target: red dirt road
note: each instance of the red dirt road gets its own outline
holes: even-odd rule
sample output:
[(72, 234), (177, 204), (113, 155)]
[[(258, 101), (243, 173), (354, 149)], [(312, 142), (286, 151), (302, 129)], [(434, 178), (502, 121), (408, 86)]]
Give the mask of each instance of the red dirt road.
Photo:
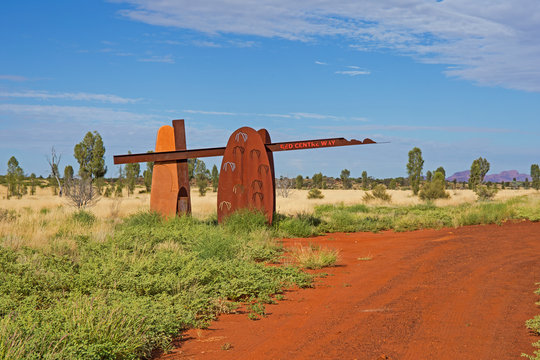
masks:
[[(521, 222), (508, 224), (398, 233), (391, 232), (379, 233), (330, 234), (319, 238), (285, 240), (286, 245), (315, 243), (340, 250), (342, 257), (338, 267), (321, 270), (332, 275), (318, 280), (315, 288), (289, 291), (278, 305), (267, 305), (268, 316), (258, 321), (250, 321), (245, 314), (223, 315), (206, 330), (189, 330), (172, 353), (164, 355), (160, 359), (393, 359), (411, 359), (494, 360), (519, 359), (522, 352), (533, 353), (531, 343), (539, 340), (525, 328), (524, 322), (540, 312), (535, 304), (540, 298), (533, 293), (540, 281), (540, 223)], [(231, 344), (230, 350), (222, 350), (225, 344)], [(370, 261), (358, 259), (372, 256)]]

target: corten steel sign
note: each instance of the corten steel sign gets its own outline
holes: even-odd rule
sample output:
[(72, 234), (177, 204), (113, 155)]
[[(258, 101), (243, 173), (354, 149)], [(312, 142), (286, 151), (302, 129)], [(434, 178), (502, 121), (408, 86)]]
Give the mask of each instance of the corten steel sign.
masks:
[(155, 152), (114, 156), (114, 163), (119, 164), (154, 161), (150, 206), (152, 210), (156, 211), (167, 217), (191, 213), (190, 191), (187, 159), (216, 156), (223, 156), (220, 172), (217, 209), (218, 221), (222, 222), (227, 216), (240, 209), (251, 209), (263, 211), (271, 224), (275, 209), (275, 181), (273, 152), (294, 150), (322, 148), (355, 145), (373, 144), (377, 143), (368, 138), (361, 141), (338, 138), (272, 143), (268, 132), (265, 128), (258, 131), (248, 127), (243, 127), (235, 131), (230, 137), (226, 147), (187, 150), (185, 133), (184, 120), (173, 120), (173, 126), (163, 126), (158, 130)]

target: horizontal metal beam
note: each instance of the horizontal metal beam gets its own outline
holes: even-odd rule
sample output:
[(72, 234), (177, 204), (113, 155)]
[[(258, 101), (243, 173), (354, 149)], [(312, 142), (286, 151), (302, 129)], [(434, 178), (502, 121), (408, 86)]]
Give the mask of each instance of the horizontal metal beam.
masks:
[[(206, 157), (221, 156), (224, 154), (226, 147), (217, 147), (215, 148), (210, 148), (164, 152), (146, 153), (119, 155), (114, 156), (114, 164), (120, 164), (144, 162), (164, 162)], [(348, 141), (344, 138), (332, 138), (328, 139), (322, 139), (299, 141), (285, 142), (266, 144), (266, 149), (273, 152), (282, 151), (301, 150), (345, 146), (372, 144), (376, 144), (376, 142), (368, 138), (361, 141), (353, 139)]]

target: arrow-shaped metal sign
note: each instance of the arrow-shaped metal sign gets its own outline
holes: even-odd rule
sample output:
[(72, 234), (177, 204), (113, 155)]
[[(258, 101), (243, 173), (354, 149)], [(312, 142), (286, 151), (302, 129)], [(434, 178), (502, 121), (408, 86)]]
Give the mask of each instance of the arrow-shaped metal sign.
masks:
[[(164, 152), (146, 153), (119, 155), (114, 156), (114, 164), (120, 164), (144, 162), (162, 162), (182, 160), (193, 158), (197, 158), (218, 156), (222, 156), (225, 151), (226, 147), (218, 147), (214, 148), (210, 148), (186, 150)], [(266, 149), (272, 152), (311, 149), (346, 146), (372, 144), (378, 143), (368, 138), (361, 141), (353, 139), (348, 141), (344, 138), (330, 138), (328, 139), (322, 139), (298, 141), (265, 144)]]

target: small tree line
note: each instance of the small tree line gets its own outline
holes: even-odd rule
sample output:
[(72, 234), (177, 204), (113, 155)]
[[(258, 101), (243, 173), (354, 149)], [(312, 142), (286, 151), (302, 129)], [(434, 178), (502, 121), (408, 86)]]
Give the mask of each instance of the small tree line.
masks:
[[(141, 166), (137, 162), (118, 167), (118, 176), (104, 179), (108, 169), (105, 164), (105, 147), (101, 135), (95, 131), (86, 134), (80, 143), (74, 145), (74, 156), (79, 166), (77, 174), (71, 165), (64, 166), (63, 177), (60, 170), (62, 156), (52, 146), (50, 154), (46, 157), (50, 171), (48, 178), (37, 178), (34, 173), (26, 176), (17, 159), (13, 156), (8, 160), (6, 176), (0, 178), (0, 183), (4, 183), (7, 188), (6, 198), (21, 197), (26, 194), (35, 195), (37, 187), (51, 187), (55, 195), (68, 197), (78, 207), (87, 206), (101, 196), (109, 197), (113, 196), (121, 197), (125, 188), (129, 197), (134, 194), (136, 186), (144, 186), (144, 192), (151, 192), (153, 169), (154, 163), (146, 162), (146, 167), (141, 176)], [(487, 159), (480, 157), (472, 162), (468, 181), (459, 183), (455, 180), (451, 182), (446, 182), (446, 170), (441, 166), (433, 171), (429, 170), (423, 175), (424, 160), (421, 151), (417, 146), (408, 152), (408, 161), (406, 165), (407, 177), (376, 179), (372, 177), (364, 170), (359, 178), (352, 178), (350, 169), (343, 169), (338, 177), (328, 177), (319, 172), (310, 177), (299, 175), (292, 179), (282, 176), (275, 181), (278, 195), (287, 197), (292, 189), (309, 189), (309, 198), (322, 198), (321, 189), (352, 189), (374, 190), (378, 193), (385, 189), (411, 189), (414, 195), (426, 200), (448, 197), (447, 188), (467, 188), (476, 192), (480, 198), (488, 199), (494, 196), (499, 187), (495, 184), (483, 181), (490, 168), (490, 164)], [(204, 197), (209, 187), (216, 193), (219, 180), (219, 171), (217, 166), (213, 164), (212, 171), (208, 170), (204, 161), (197, 159), (188, 159), (188, 169), (190, 182), (197, 187), (200, 195)], [(521, 183), (516, 180), (501, 183), (500, 188), (515, 188), (519, 187), (540, 189), (540, 169), (538, 164), (532, 164), (530, 170), (531, 182), (528, 178)]]

